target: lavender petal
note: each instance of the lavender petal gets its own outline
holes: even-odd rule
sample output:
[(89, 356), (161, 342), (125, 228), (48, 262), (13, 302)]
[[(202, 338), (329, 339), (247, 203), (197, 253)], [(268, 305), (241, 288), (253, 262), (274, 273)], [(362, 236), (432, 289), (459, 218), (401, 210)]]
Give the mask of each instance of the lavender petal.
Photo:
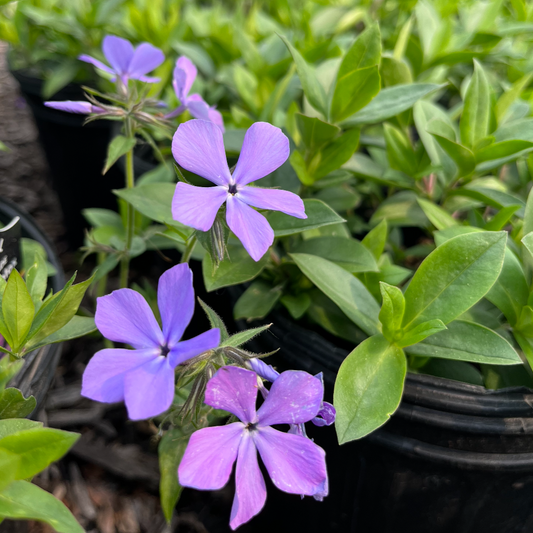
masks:
[(336, 412), (335, 407), (331, 404), (327, 402), (323, 402), (321, 407), (316, 417), (311, 420), (313, 424), (320, 427), (332, 425), (335, 421), (336, 416)]
[(165, 57), (162, 51), (150, 44), (145, 42), (140, 44), (135, 50), (128, 66), (128, 74), (133, 79), (139, 79), (159, 66), (164, 62)]
[(120, 76), (127, 73), (129, 65), (134, 54), (134, 49), (131, 43), (125, 39), (112, 35), (108, 35), (104, 38), (102, 47), (104, 55), (112, 67), (115, 73)]
[(176, 65), (173, 73), (174, 85), (173, 83), (177, 98), (181, 101), (179, 102), (183, 104), (187, 98), (188, 93), (189, 93), (197, 75), (197, 68), (187, 56), (180, 56), (176, 62)]
[(260, 512), (264, 505), (266, 500), (266, 488), (264, 479), (259, 467), (256, 447), (248, 431), (245, 431), (239, 447), (236, 470), (236, 490), (231, 512), (230, 527), (234, 530)]
[(179, 364), (183, 363), (189, 359), (209, 350), (216, 348), (220, 342), (220, 331), (218, 328), (214, 328), (188, 340), (180, 342), (174, 347), (170, 351), (168, 356), (170, 365), (174, 368)]
[(97, 305), (95, 317), (96, 326), (104, 337), (115, 342), (128, 344), (137, 349), (144, 348), (158, 348), (164, 344), (163, 334), (149, 306), (143, 297), (137, 292), (130, 289), (119, 289), (108, 295), (97, 298)]
[(186, 104), (188, 109), (190, 113), (194, 118), (209, 121), (209, 107), (207, 103), (203, 99), (200, 95), (196, 93), (187, 98)]
[(90, 56), (83, 54), (79, 56), (78, 55), (78, 59), (85, 62), (89, 63), (93, 65), (97, 68), (110, 74), (115, 74), (114, 70), (109, 67), (102, 62), (91, 56)]
[(174, 196), (172, 202), (172, 213), (173, 219), (178, 221), (185, 225), (204, 232), (209, 230), (213, 224), (218, 211), (227, 197), (227, 190), (221, 186), (211, 187), (199, 187), (179, 182), (176, 187)]
[(98, 402), (111, 403), (118, 402), (124, 400), (124, 377), (126, 373), (140, 366), (153, 359), (158, 354), (154, 349), (142, 350), (131, 350), (116, 348), (118, 349), (105, 349), (98, 352), (92, 357), (85, 369), (82, 380), (82, 396), (86, 397)]
[(262, 178), (268, 175), (282, 165), (288, 159), (290, 152), (289, 141), (279, 128), (264, 122), (257, 122), (252, 125), (246, 133), (238, 162), (233, 175), (234, 181), (239, 185), (244, 185)]
[(243, 422), (248, 423), (254, 423), (256, 419), (257, 378), (255, 373), (241, 368), (231, 366), (227, 366), (219, 369), (207, 384), (205, 398), (205, 403), (215, 408), (225, 410), (233, 414)]
[(256, 261), (259, 261), (273, 243), (274, 237), (274, 233), (265, 217), (238, 199), (238, 193), (236, 196), (228, 195), (227, 204), (226, 219), (229, 227), (239, 239), (252, 258)]
[(161, 78), (157, 77), (142, 75), (136, 78), (134, 78), (143, 82), (150, 83), (157, 83), (161, 81)]
[(307, 422), (316, 416), (321, 407), (323, 395), (323, 385), (318, 379), (303, 371), (285, 371), (273, 383), (267, 398), (257, 413), (260, 426), (268, 426), (276, 424), (297, 424)]
[(261, 427), (254, 435), (255, 443), (267, 470), (274, 484), (278, 489), (290, 493), (311, 496), (319, 494), (323, 495), (327, 480), (327, 474), (324, 450), (305, 437), (281, 432), (269, 427)]
[(222, 133), (218, 127), (210, 122), (202, 120), (190, 120), (180, 125), (173, 138), (172, 147), (173, 156), (180, 165), (187, 170), (205, 178), (218, 185), (228, 185), (232, 180), (227, 163)]
[(181, 486), (194, 488), (200, 490), (217, 490), (223, 487), (228, 481), (231, 474), (233, 465), (236, 459), (240, 443), (244, 430), (244, 425), (238, 422), (223, 426), (205, 428), (197, 431), (192, 435), (178, 469), (178, 478)]
[(158, 287), (158, 306), (161, 316), (164, 340), (165, 344), (170, 348), (176, 346), (193, 316), (195, 303), (194, 298), (194, 292), (192, 278), (192, 272), (188, 264), (183, 263), (175, 266), (163, 273), (159, 280)]
[(172, 403), (174, 395), (175, 381), (174, 370), (170, 365), (166, 357), (158, 356), (127, 373), (124, 378), (124, 396), (129, 418), (133, 420), (140, 420), (150, 418), (159, 415), (168, 409)]
[(280, 374), (270, 365), (268, 365), (260, 359), (256, 358), (250, 358), (249, 362), (253, 371), (257, 373), (260, 377), (268, 381), (273, 382), (277, 379)]
[(176, 108), (176, 109), (165, 115), (164, 114), (164, 118), (168, 120), (169, 119), (174, 118), (178, 116), (186, 110), (186, 107), (183, 105), (181, 105)]
[(239, 189), (237, 195), (240, 200), (249, 205), (258, 208), (280, 211), (294, 217), (302, 219), (308, 218), (307, 217), (302, 199), (297, 195), (288, 191), (275, 189), (266, 189), (251, 187), (245, 187)]
[(88, 102), (82, 101), (54, 101), (44, 102), (44, 105), (47, 107), (58, 110), (71, 113), (80, 114), (103, 113), (104, 111), (103, 109), (97, 106), (93, 105)]
[(213, 107), (210, 107), (209, 110), (208, 115), (208, 119), (219, 127), (223, 134), (225, 131), (224, 123), (222, 115), (218, 110)]

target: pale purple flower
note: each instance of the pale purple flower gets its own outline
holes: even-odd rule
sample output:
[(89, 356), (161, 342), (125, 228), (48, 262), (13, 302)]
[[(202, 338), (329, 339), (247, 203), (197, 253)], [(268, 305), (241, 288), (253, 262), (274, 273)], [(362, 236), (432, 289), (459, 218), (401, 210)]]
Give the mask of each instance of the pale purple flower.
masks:
[(192, 317), (194, 309), (194, 294), (191, 271), (187, 264), (180, 264), (165, 272), (160, 278), (158, 289), (158, 304), (163, 326), (162, 331), (148, 304), (139, 293), (130, 289), (120, 289), (97, 299), (95, 322), (102, 335), (111, 341), (131, 345), (133, 350), (120, 348), (104, 349), (96, 353), (88, 364), (83, 376), (82, 395), (99, 402), (112, 403), (124, 400), (131, 419), (136, 420), (157, 416), (169, 408), (174, 396), (174, 370), (177, 365), (218, 345), (220, 338), (220, 329), (212, 329), (186, 341), (179, 342)]
[(176, 117), (187, 109), (194, 118), (206, 120), (213, 122), (224, 132), (224, 125), (221, 113), (217, 111), (215, 107), (207, 104), (200, 95), (196, 93), (189, 95), (189, 93), (197, 75), (197, 69), (190, 59), (185, 56), (181, 56), (177, 60), (173, 75), (173, 86), (177, 97), (180, 102), (180, 106), (165, 116), (167, 119)]
[(172, 151), (175, 159), (182, 167), (214, 183), (216, 187), (199, 187), (181, 182), (177, 184), (172, 204), (173, 219), (200, 231), (208, 231), (213, 224), (219, 208), (226, 202), (226, 220), (229, 227), (238, 238), (253, 259), (257, 262), (273, 243), (274, 233), (266, 218), (252, 208), (277, 210), (298, 218), (307, 218), (301, 198), (295, 194), (284, 190), (255, 188), (247, 185), (266, 176), (286, 162), (290, 152), (288, 139), (279, 128), (263, 122), (254, 123), (246, 132), (240, 156), (233, 174), (229, 170), (225, 154), (222, 132), (213, 123), (202, 120), (191, 120), (180, 125), (173, 138)]
[(148, 43), (142, 43), (135, 48), (128, 40), (112, 35), (108, 35), (104, 38), (102, 47), (104, 55), (111, 67), (92, 57), (84, 54), (77, 57), (82, 61), (93, 64), (97, 68), (120, 78), (123, 84), (127, 85), (129, 79), (136, 79), (144, 82), (153, 83), (160, 81), (160, 79), (155, 77), (146, 76), (146, 74), (158, 67), (165, 60), (163, 52), (159, 49)]
[[(253, 358), (248, 361), (252, 370), (259, 376), (264, 379), (271, 382), (275, 382), (280, 375), (271, 365), (267, 365), (265, 362), (258, 358)], [(317, 416), (310, 421), (317, 426), (331, 426), (335, 421), (336, 415), (336, 411), (334, 406), (328, 402), (323, 401)], [(322, 372), (314, 376), (323, 383), (323, 377)], [(299, 434), (305, 434), (300, 431), (303, 428), (299, 428)]]
[(68, 100), (66, 101), (52, 101), (44, 102), (44, 105), (54, 109), (71, 113), (82, 114), (92, 114), (90, 113), (98, 114), (103, 113), (106, 111), (100, 107), (84, 101), (72, 101)]
[(269, 426), (280, 424), (300, 424), (312, 419), (318, 413), (323, 393), (323, 386), (319, 380), (304, 372), (290, 371), (282, 373), (272, 386), (269, 395), (261, 407), (256, 412), (257, 378), (255, 373), (244, 369), (230, 366), (221, 368), (207, 384), (205, 403), (215, 408), (226, 410), (241, 420), (228, 425), (201, 429), (192, 435), (178, 470), (180, 485), (202, 490), (219, 490), (228, 482), (235, 460), (236, 464), (236, 490), (231, 513), (230, 526), (234, 530), (260, 512), (266, 500), (266, 487), (257, 459), (258, 452), (275, 486), (285, 492), (311, 496), (324, 493), (327, 486), (327, 474), (324, 450), (308, 439), (300, 436), (278, 431)]

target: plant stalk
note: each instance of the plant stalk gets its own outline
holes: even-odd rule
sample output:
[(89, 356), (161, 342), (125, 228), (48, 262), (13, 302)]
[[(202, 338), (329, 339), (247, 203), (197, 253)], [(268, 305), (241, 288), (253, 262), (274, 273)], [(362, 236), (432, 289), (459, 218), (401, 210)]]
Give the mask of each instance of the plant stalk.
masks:
[[(131, 204), (127, 203), (126, 222), (126, 238), (124, 254), (121, 260), (120, 277), (120, 288), (127, 288), (128, 284), (130, 253), (134, 231), (135, 217), (135, 210)], [(133, 149), (132, 149), (126, 153), (126, 188), (134, 188), (134, 182)]]
[(180, 263), (188, 263), (192, 255), (192, 253), (196, 244), (197, 240), (196, 236), (194, 234), (189, 240), (187, 244), (184, 252), (181, 259)]

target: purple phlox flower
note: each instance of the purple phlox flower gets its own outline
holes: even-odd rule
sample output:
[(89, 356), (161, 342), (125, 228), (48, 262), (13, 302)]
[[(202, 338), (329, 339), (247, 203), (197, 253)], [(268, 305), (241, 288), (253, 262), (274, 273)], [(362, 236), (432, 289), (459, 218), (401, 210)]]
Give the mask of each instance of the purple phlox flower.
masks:
[(108, 35), (104, 38), (102, 47), (104, 55), (111, 67), (92, 57), (84, 54), (77, 57), (82, 61), (93, 64), (97, 68), (113, 75), (115, 80), (118, 76), (124, 85), (127, 85), (129, 79), (136, 79), (144, 82), (153, 83), (160, 81), (161, 78), (146, 76), (146, 74), (157, 68), (165, 60), (163, 52), (159, 49), (148, 43), (142, 43), (135, 48), (128, 40), (111, 35)]
[(180, 56), (177, 60), (173, 75), (173, 86), (177, 97), (180, 102), (180, 106), (165, 116), (168, 119), (173, 118), (188, 110), (194, 118), (211, 121), (215, 124), (224, 132), (225, 130), (222, 116), (220, 112), (216, 110), (215, 106), (209, 106), (197, 92), (189, 96), (189, 93), (197, 75), (197, 69), (190, 59), (185, 56)]
[(71, 113), (80, 114), (92, 114), (90, 113), (98, 114), (103, 113), (106, 111), (100, 107), (84, 101), (68, 101), (52, 101), (44, 102), (45, 106), (58, 110)]
[(322, 382), (305, 372), (289, 371), (282, 373), (272, 386), (269, 395), (260, 408), (256, 412), (257, 378), (255, 373), (241, 368), (229, 366), (221, 368), (207, 384), (205, 403), (213, 407), (228, 411), (241, 420), (228, 425), (201, 429), (192, 435), (178, 470), (180, 485), (203, 490), (219, 490), (227, 483), (232, 471), (233, 464), (236, 460), (236, 490), (231, 513), (230, 526), (234, 530), (260, 512), (266, 500), (266, 486), (259, 467), (257, 456), (257, 450), (275, 486), (285, 492), (312, 496), (323, 493), (327, 484), (327, 474), (324, 450), (308, 439), (273, 429), (270, 425), (303, 423), (313, 418), (319, 410), (323, 392)]
[(253, 208), (277, 210), (301, 219), (307, 218), (302, 199), (295, 194), (285, 190), (256, 188), (247, 185), (270, 174), (285, 162), (290, 152), (288, 139), (279, 128), (263, 122), (254, 123), (246, 132), (240, 156), (233, 174), (229, 170), (225, 154), (222, 132), (213, 123), (202, 120), (191, 120), (180, 125), (173, 138), (172, 151), (175, 159), (182, 167), (214, 183), (216, 187), (199, 187), (181, 182), (177, 184), (172, 204), (173, 219), (200, 231), (208, 231), (213, 224), (219, 208), (226, 202), (226, 220), (229, 227), (255, 261), (259, 260), (273, 243), (274, 233), (266, 218)]
[(194, 309), (194, 294), (191, 271), (187, 264), (180, 264), (165, 272), (160, 278), (158, 288), (158, 304), (163, 326), (162, 331), (149, 305), (139, 293), (130, 289), (120, 289), (97, 299), (95, 322), (102, 335), (112, 341), (131, 345), (133, 349), (104, 349), (96, 353), (87, 366), (83, 375), (82, 395), (94, 400), (107, 403), (125, 401), (129, 416), (133, 420), (145, 419), (160, 414), (170, 408), (174, 395), (174, 370), (177, 365), (219, 345), (220, 331), (215, 328), (186, 341), (179, 341), (192, 317)]
[[(259, 376), (267, 381), (274, 382), (281, 375), (272, 366), (257, 358), (251, 358), (249, 363), (253, 371)], [(322, 401), (321, 407), (316, 416), (310, 421), (315, 425), (320, 427), (332, 425), (335, 421), (336, 415), (336, 411), (334, 406), (328, 402)], [(298, 428), (290, 428), (298, 434), (305, 435), (305, 430), (303, 426)], [(321, 372), (314, 377), (323, 382), (323, 374)]]

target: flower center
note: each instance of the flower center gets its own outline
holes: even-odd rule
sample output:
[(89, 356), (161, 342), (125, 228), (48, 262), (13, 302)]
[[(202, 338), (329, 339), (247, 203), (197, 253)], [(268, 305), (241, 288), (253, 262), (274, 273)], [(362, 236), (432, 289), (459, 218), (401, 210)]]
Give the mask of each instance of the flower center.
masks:
[(233, 195), (234, 195), (238, 192), (236, 184), (231, 184), (230, 186), (229, 184), (228, 192)]
[(250, 431), (252, 431), (256, 430), (257, 426), (257, 422), (255, 423), (249, 423), (246, 425), (246, 429)]
[(166, 344), (162, 346), (161, 347), (161, 351), (160, 355), (164, 357), (166, 357), (170, 351), (170, 349)]

